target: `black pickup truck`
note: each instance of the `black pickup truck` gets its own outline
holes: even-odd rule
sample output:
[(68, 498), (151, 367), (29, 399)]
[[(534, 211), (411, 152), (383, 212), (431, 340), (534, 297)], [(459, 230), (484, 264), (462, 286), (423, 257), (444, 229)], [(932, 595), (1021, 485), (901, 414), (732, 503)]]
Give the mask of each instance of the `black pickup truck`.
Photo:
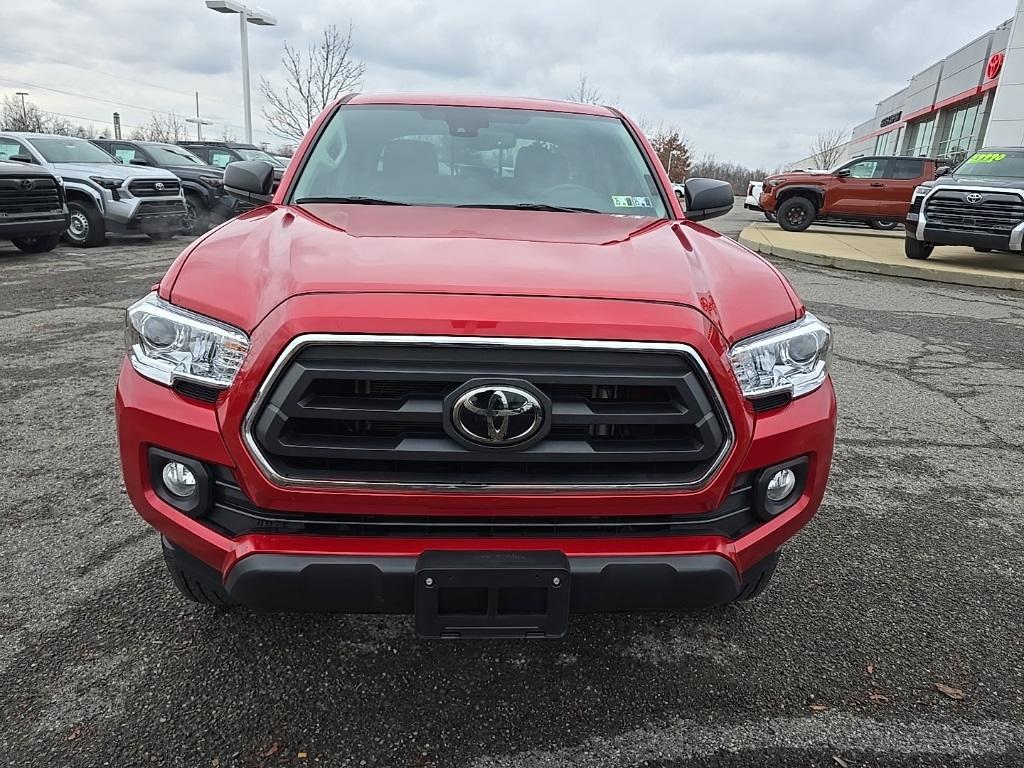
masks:
[(49, 251), (55, 248), (69, 223), (69, 215), (62, 183), (59, 178), (42, 167), (28, 165), (24, 163), (0, 161), (0, 240), (9, 240), (20, 250), (27, 253), (40, 253)]
[(1024, 249), (1024, 147), (992, 147), (979, 150), (950, 173), (920, 185), (913, 192), (912, 204), (906, 222), (905, 255), (911, 259), (928, 259), (936, 246), (969, 246), (980, 252), (1001, 251), (1021, 254)]

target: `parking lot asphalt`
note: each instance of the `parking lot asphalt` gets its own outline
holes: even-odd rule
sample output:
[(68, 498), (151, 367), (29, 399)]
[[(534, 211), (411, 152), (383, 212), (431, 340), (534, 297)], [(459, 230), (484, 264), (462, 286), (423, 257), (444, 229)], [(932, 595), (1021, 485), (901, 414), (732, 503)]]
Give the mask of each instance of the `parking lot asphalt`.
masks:
[[(1024, 766), (1024, 296), (778, 262), (811, 307), (835, 331), (834, 377), (842, 411), (833, 474), (823, 509), (786, 550), (771, 589), (757, 602), (685, 616), (619, 615), (574, 617), (567, 640), (555, 642), (420, 643), (413, 638), (410, 618), (220, 613), (184, 602), (164, 572), (157, 536), (137, 518), (124, 494), (116, 455), (112, 395), (123, 346), (123, 307), (147, 291), (186, 242), (181, 237), (165, 244), (127, 239), (102, 248), (27, 257), (0, 243), (0, 756), (5, 766), (469, 766), (483, 768), (670, 766)], [(753, 216), (738, 212), (712, 224), (733, 235)]]

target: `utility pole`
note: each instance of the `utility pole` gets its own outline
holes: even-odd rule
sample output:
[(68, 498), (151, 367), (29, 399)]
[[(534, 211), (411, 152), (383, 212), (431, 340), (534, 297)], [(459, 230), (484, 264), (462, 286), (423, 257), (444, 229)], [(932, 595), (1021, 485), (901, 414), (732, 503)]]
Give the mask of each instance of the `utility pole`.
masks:
[(15, 94), (20, 97), (22, 113), (22, 130), (27, 129), (27, 115), (26, 98), (29, 94), (28, 92), (20, 91)]
[(122, 137), (121, 128), (121, 118), (119, 112), (114, 112), (112, 118), (113, 116), (114, 139), (119, 141)]
[(195, 92), (196, 114), (196, 118), (185, 118), (185, 122), (190, 123), (195, 123), (197, 127), (197, 141), (202, 141), (202, 125), (212, 125), (214, 121), (207, 120), (203, 120), (200, 115), (199, 96), (198, 90)]

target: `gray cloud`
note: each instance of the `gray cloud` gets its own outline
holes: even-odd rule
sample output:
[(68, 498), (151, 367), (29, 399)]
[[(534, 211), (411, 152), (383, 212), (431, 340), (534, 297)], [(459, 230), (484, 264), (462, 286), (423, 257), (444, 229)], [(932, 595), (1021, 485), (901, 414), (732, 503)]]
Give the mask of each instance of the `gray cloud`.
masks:
[[(850, 127), (871, 116), (876, 102), (903, 86), (913, 74), (1014, 14), (1015, 0), (907, 0), (898, 4), (887, 0), (732, 0), (703, 4), (655, 0), (638, 3), (604, 0), (519, 0), (513, 5), (441, 0), (253, 0), (277, 14), (282, 24), (273, 28), (249, 27), (253, 76), (279, 77), (282, 41), (305, 46), (325, 24), (354, 22), (356, 52), (367, 64), (366, 90), (466, 91), (564, 98), (583, 71), (611, 102), (633, 115), (679, 127), (700, 151), (752, 165), (772, 166), (803, 156), (814, 134), (837, 127)], [(102, 124), (116, 108), (128, 125), (147, 121), (150, 108), (192, 114), (195, 90), (200, 92), (205, 115), (241, 134), (241, 105), (237, 19), (207, 11), (201, 0), (147, 0), (130, 4), (103, 0), (7, 0), (0, 49), (0, 94), (25, 88), (42, 108)], [(258, 99), (254, 109), (258, 140), (275, 140), (262, 130)]]

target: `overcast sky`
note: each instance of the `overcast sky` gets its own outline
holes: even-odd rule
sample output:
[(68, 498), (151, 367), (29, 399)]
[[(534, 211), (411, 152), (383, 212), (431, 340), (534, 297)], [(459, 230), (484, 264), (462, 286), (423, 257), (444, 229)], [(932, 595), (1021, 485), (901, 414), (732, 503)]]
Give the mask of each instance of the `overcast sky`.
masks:
[[(253, 77), (279, 78), (282, 43), (306, 44), (328, 23), (354, 24), (354, 48), (368, 70), (363, 90), (457, 91), (565, 98), (584, 72), (607, 100), (635, 116), (680, 127), (698, 151), (749, 165), (770, 167), (805, 157), (816, 133), (851, 126), (870, 118), (878, 101), (903, 87), (912, 75), (1012, 16), (1017, 0), (719, 0), (715, 2), (576, 0), (517, 0), (513, 3), (448, 0), (253, 0), (279, 17), (277, 28), (248, 26)], [(228, 122), (240, 137), (242, 121), (238, 17), (213, 13), (199, 0), (2, 0), (0, 47), (0, 95), (26, 89), (41, 108), (101, 127), (117, 109), (128, 126), (146, 122), (152, 109), (194, 114), (194, 91), (199, 90), (204, 117), (217, 120), (212, 132), (219, 137)], [(255, 93), (254, 120), (257, 141), (282, 142), (265, 131)]]

